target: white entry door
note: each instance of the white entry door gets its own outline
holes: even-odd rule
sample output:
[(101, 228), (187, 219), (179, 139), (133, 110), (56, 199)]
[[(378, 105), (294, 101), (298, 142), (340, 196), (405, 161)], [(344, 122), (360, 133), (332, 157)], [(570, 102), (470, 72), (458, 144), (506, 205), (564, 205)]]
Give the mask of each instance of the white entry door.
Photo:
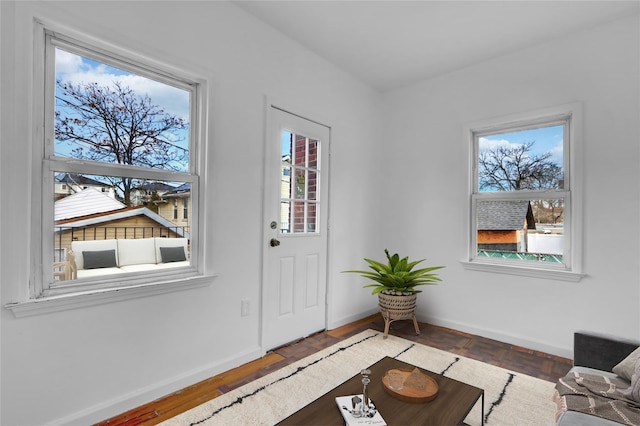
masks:
[(268, 350), (325, 329), (326, 325), (326, 272), (328, 205), (328, 162), (329, 128), (270, 106), (269, 131), (265, 153), (265, 199), (263, 277), (263, 349)]

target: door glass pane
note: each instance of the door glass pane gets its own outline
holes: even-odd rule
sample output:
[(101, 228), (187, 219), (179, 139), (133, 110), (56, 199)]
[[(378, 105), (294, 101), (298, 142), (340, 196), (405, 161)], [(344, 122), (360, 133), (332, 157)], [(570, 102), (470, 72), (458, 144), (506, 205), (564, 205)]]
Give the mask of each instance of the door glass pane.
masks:
[(294, 233), (301, 233), (305, 231), (305, 202), (294, 202), (293, 205), (294, 206), (293, 213)]
[(291, 163), (292, 147), (292, 134), (287, 131), (282, 131), (282, 156), (283, 162)]
[(295, 179), (295, 199), (302, 199), (306, 198), (306, 174), (304, 169), (297, 169)]
[(281, 180), (281, 188), (280, 197), (283, 199), (288, 199), (291, 195), (291, 168), (283, 165), (282, 167)]
[(308, 160), (308, 167), (311, 168), (318, 168), (318, 141), (316, 140), (310, 139), (309, 141), (309, 145), (308, 149), (309, 153)]
[(290, 201), (281, 201), (280, 206), (280, 233), (291, 233), (290, 214)]
[(308, 203), (307, 220), (307, 232), (311, 233), (316, 232), (317, 228), (317, 213), (316, 215), (317, 209), (317, 205), (314, 203)]
[(317, 171), (309, 170), (308, 174), (307, 191), (307, 196), (308, 200), (316, 200), (317, 194), (317, 179), (318, 175)]
[(281, 156), (280, 197), (280, 232), (284, 234), (289, 233), (313, 233), (318, 232), (317, 217), (319, 198), (318, 186), (320, 178), (319, 162), (320, 148), (320, 141), (297, 134), (283, 129), (281, 137)]
[(282, 146), (281, 151), (281, 182), (280, 201), (281, 233), (313, 233), (318, 232), (317, 222), (318, 200), (318, 187), (320, 176), (319, 165), (320, 141), (285, 130), (282, 134), (281, 139)]
[(295, 135), (295, 151), (294, 155), (295, 159), (294, 163), (300, 166), (304, 166), (306, 161), (306, 154), (307, 150), (306, 149), (307, 139), (303, 136), (299, 135)]

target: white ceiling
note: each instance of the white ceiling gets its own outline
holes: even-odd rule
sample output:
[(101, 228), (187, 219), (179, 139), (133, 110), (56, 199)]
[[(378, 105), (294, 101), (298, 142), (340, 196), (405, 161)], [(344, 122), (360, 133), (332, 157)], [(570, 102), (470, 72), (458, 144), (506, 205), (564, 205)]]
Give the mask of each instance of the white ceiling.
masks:
[(287, 1), (265, 0), (257, 1), (233, 0), (239, 7), (378, 90), (383, 91), (449, 72), (479, 62), (626, 16), (640, 13), (640, 1), (542, 1), (481, 1), (355, 1)]

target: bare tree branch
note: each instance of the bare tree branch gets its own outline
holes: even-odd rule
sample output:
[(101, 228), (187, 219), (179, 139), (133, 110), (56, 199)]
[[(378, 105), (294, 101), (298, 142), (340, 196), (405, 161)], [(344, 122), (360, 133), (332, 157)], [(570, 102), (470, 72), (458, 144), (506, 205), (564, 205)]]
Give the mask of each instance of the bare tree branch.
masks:
[[(71, 149), (71, 156), (75, 158), (169, 170), (183, 170), (188, 162), (188, 149), (179, 145), (185, 138), (180, 136), (180, 131), (187, 129), (189, 125), (186, 120), (167, 113), (159, 106), (154, 104), (148, 96), (142, 96), (117, 81), (109, 86), (102, 86), (97, 83), (91, 83), (74, 85), (70, 82), (57, 81), (55, 128), (56, 142), (67, 142)], [(130, 203), (130, 192), (134, 183), (132, 178), (119, 178), (113, 183), (123, 192), (126, 205)]]
[[(492, 150), (484, 151), (480, 153), (478, 161), (479, 179), (479, 189), (491, 191), (508, 191), (558, 189), (562, 187), (563, 172), (561, 167), (551, 159), (551, 154), (547, 152), (542, 154), (530, 155), (535, 142), (531, 141), (521, 145), (513, 147), (499, 146)], [(531, 200), (532, 205), (537, 222), (556, 223), (562, 219), (564, 204), (562, 200)]]
[(479, 156), (479, 189), (497, 191), (554, 189), (559, 188), (562, 177), (562, 168), (554, 162), (548, 152), (534, 155), (530, 154), (535, 142), (531, 141), (524, 144), (513, 147), (499, 146), (492, 150), (481, 152)]

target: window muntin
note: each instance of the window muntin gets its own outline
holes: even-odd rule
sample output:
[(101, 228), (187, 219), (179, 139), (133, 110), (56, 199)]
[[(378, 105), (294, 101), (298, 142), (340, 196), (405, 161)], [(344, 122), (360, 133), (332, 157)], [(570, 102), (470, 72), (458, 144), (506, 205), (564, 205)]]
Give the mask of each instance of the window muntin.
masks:
[[(123, 204), (122, 210), (87, 212), (91, 229), (108, 229), (114, 223), (102, 224), (97, 219), (100, 215), (122, 221), (114, 233), (102, 233), (100, 239), (132, 239), (177, 237), (187, 240), (188, 264), (195, 268), (194, 258), (197, 236), (196, 222), (189, 220), (190, 228), (171, 220), (170, 192), (180, 186), (183, 197), (187, 197), (197, 211), (198, 185), (195, 124), (198, 89), (197, 83), (179, 79), (160, 70), (125, 60), (114, 55), (57, 34), (47, 32), (45, 39), (45, 131), (43, 189), (43, 216), (42, 220), (43, 252), (42, 284), (36, 287), (36, 296), (50, 294), (55, 289), (57, 294), (66, 287), (76, 281), (60, 271), (71, 249), (64, 244), (56, 206), (60, 199), (77, 192), (95, 189)], [(140, 283), (140, 272), (119, 274), (118, 286), (126, 285), (129, 275), (132, 283)], [(136, 211), (134, 216), (144, 217), (144, 223), (138, 227), (126, 222), (134, 210), (145, 210), (143, 215)], [(91, 184), (59, 183), (60, 176), (71, 176)], [(83, 207), (100, 211), (100, 203), (94, 201)], [(89, 281), (95, 282), (110, 278), (97, 273)], [(75, 241), (80, 238), (79, 230), (75, 230)], [(61, 194), (64, 184), (67, 194)], [(163, 275), (172, 274), (165, 269)]]
[(572, 123), (572, 112), (560, 114), (551, 114), (530, 119), (521, 119), (516, 122), (498, 123), (477, 129), (470, 128), (473, 145), (473, 179), (470, 209), (471, 234), (469, 259), (476, 262), (568, 271), (574, 270), (572, 243), (575, 237), (572, 233), (571, 194), (570, 146)]

